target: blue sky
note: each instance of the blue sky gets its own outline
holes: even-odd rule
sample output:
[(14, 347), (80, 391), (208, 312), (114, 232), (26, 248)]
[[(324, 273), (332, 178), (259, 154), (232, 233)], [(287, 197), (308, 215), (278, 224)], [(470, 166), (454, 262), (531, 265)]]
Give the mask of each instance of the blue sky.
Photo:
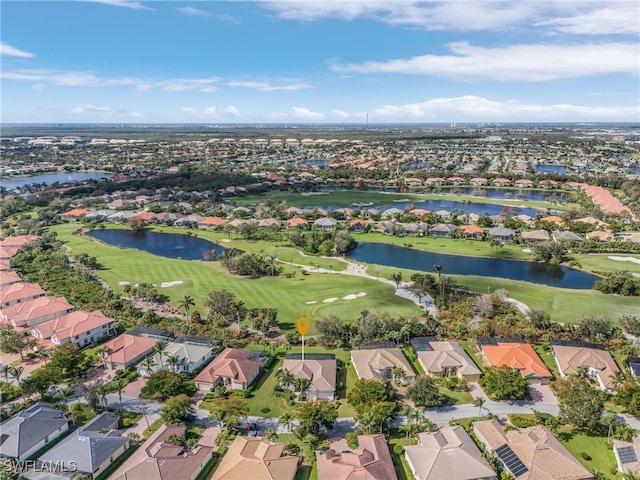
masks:
[(1, 0), (1, 122), (236, 123), (364, 123), (368, 115), (369, 123), (494, 122), (555, 122), (640, 121), (640, 1), (550, 0), (450, 0), (438, 1), (384, 0), (204, 1), (179, 2), (118, 0), (50, 1)]

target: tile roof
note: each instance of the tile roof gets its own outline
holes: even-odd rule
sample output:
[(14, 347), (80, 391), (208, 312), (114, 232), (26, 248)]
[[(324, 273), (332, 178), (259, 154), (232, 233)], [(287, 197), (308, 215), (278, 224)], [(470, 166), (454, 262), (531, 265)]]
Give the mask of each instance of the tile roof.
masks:
[(344, 451), (339, 453), (334, 450), (329, 450), (324, 453), (316, 452), (318, 475), (318, 480), (398, 480), (393, 464), (385, 436), (379, 433), (378, 435), (358, 435), (358, 449), (354, 451)]
[(518, 370), (526, 377), (532, 376), (537, 377), (552, 377), (551, 373), (534, 350), (529, 344), (520, 343), (498, 342), (497, 345), (481, 345), (481, 349), (487, 360), (490, 366), (495, 367), (505, 365)]
[(114, 363), (123, 365), (127, 365), (149, 352), (153, 349), (158, 340), (151, 338), (127, 334), (123, 334), (103, 344), (102, 347), (107, 348), (111, 353), (103, 360), (108, 363)]
[(300, 359), (285, 359), (282, 366), (282, 370), (287, 370), (292, 374), (294, 378), (307, 378), (312, 382), (308, 388), (309, 392), (335, 392), (336, 386), (336, 359), (319, 360), (313, 359), (305, 359), (304, 362)]
[(196, 376), (195, 381), (202, 383), (215, 383), (219, 377), (229, 378), (236, 383), (250, 383), (256, 376), (262, 366), (258, 352), (251, 350), (230, 348), (226, 348), (216, 357)]
[(382, 378), (379, 372), (386, 369), (400, 367), (405, 371), (405, 376), (412, 377), (415, 373), (402, 352), (399, 348), (387, 348), (383, 349), (377, 349), (355, 350), (351, 351), (351, 358), (360, 379), (369, 379), (373, 378), (378, 379)]
[(115, 321), (114, 319), (106, 316), (100, 311), (96, 311), (90, 312), (79, 310), (56, 318), (52, 320), (44, 322), (33, 329), (41, 333), (43, 338), (48, 338), (54, 336), (59, 340), (70, 338), (84, 333), (90, 330), (106, 325)]
[(551, 347), (558, 364), (563, 375), (577, 374), (581, 366), (586, 366), (598, 372), (599, 379), (606, 389), (612, 389), (614, 384), (612, 377), (619, 369), (613, 357), (605, 349), (591, 348), (580, 346), (573, 346), (552, 344)]
[(35, 298), (40, 296), (44, 296), (46, 292), (38, 284), (34, 283), (17, 282), (6, 286), (0, 287), (0, 306), (13, 304), (28, 298)]
[(418, 444), (405, 446), (405, 452), (406, 456), (413, 468), (418, 480), (454, 480), (497, 479), (497, 476), (482, 457), (481, 452), (462, 426), (446, 426), (433, 433), (419, 433), (418, 438)]
[(271, 442), (264, 438), (256, 437), (237, 436), (218, 466), (211, 480), (293, 480), (297, 470), (298, 456), (282, 456), (284, 444)]
[(44, 296), (38, 298), (4, 308), (0, 310), (0, 319), (10, 321), (15, 326), (27, 324), (31, 326), (37, 323), (38, 320), (46, 316), (52, 315), (56, 316), (63, 315), (73, 310), (73, 306), (64, 298), (60, 297)]
[(0, 241), (0, 246), (4, 247), (9, 246), (18, 246), (18, 247), (26, 245), (35, 241), (41, 238), (39, 235), (19, 235), (17, 236), (11, 236), (7, 237)]
[(432, 350), (417, 352), (417, 356), (427, 371), (436, 374), (441, 373), (443, 368), (456, 367), (462, 376), (471, 375), (477, 375), (481, 374), (481, 370), (477, 367), (473, 361), (460, 345), (456, 342), (451, 341), (434, 341), (429, 343)]
[(516, 480), (592, 480), (593, 476), (544, 426), (537, 426), (524, 429), (505, 431), (497, 419), (477, 422), (473, 424), (475, 432), (487, 447), (494, 451), (507, 444), (521, 461), (528, 470), (516, 477)]

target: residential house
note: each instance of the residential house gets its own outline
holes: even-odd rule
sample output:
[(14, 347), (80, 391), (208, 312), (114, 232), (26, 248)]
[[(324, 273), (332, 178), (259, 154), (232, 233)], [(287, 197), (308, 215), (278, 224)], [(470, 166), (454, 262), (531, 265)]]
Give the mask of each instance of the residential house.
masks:
[[(215, 449), (212, 445), (201, 445), (202, 437), (195, 448), (188, 450), (184, 448), (183, 444), (185, 440), (186, 427), (182, 426), (163, 425), (110, 476), (110, 480), (195, 480), (210, 460)], [(176, 437), (182, 442), (178, 445), (172, 440)], [(244, 479), (249, 480), (249, 476)]]
[(548, 384), (551, 379), (552, 374), (530, 344), (506, 341), (501, 339), (493, 338), (481, 338), (478, 340), (481, 351), (490, 367), (499, 367), (505, 365), (520, 372), (531, 383), (537, 383)]
[(397, 225), (392, 221), (383, 221), (376, 223), (376, 224), (374, 228), (375, 232), (387, 234), (385, 235), (393, 235), (395, 232)]
[(348, 229), (349, 231), (359, 233), (368, 231), (367, 230), (369, 225), (367, 221), (362, 219), (352, 219), (348, 224)]
[(425, 180), (425, 184), (429, 186), (441, 186), (445, 184), (446, 182), (444, 178), (436, 177), (430, 177), (432, 178), (428, 178)]
[(562, 189), (572, 191), (579, 190), (581, 185), (579, 182), (566, 182), (562, 184)]
[(112, 223), (121, 224), (127, 223), (129, 219), (135, 217), (138, 213), (131, 211), (118, 211), (107, 218), (108, 221)]
[[(149, 370), (140, 364), (137, 367), (138, 373), (143, 376), (147, 376), (154, 372), (164, 369), (174, 370), (176, 373), (185, 372), (192, 373), (213, 358), (214, 353), (212, 345), (209, 339), (202, 337), (183, 336), (169, 343), (163, 353), (156, 353), (151, 357), (153, 361), (154, 367)], [(174, 366), (169, 361), (170, 357), (177, 359)]]
[(426, 350), (417, 351), (416, 354), (418, 361), (428, 376), (435, 377), (449, 377), (453, 376), (465, 379), (472, 382), (477, 382), (482, 372), (457, 341), (428, 341)]
[(605, 231), (594, 231), (586, 233), (586, 238), (593, 241), (600, 242), (610, 242), (615, 240), (614, 236), (611, 232)]
[(476, 225), (463, 225), (458, 228), (457, 232), (460, 237), (470, 239), (482, 240), (484, 236), (484, 229)]
[(63, 297), (42, 296), (22, 303), (12, 305), (8, 307), (0, 309), (0, 323), (11, 323), (15, 329), (23, 330), (36, 325), (73, 311), (74, 307)]
[(296, 474), (298, 462), (298, 456), (283, 455), (285, 444), (269, 442), (266, 438), (256, 437), (237, 436), (220, 462), (211, 480), (229, 480), (233, 479), (254, 480), (293, 480)]
[(292, 218), (298, 216), (302, 216), (305, 212), (301, 209), (297, 207), (290, 207), (286, 209), (286, 213), (289, 218)]
[(504, 187), (509, 186), (511, 185), (511, 181), (509, 179), (503, 178), (497, 178), (491, 181), (492, 186)]
[(451, 185), (455, 185), (456, 186), (465, 184), (465, 180), (463, 177), (453, 176), (447, 178), (447, 183)]
[(338, 224), (337, 220), (329, 217), (323, 217), (315, 220), (314, 225), (316, 229), (321, 230), (327, 231), (331, 231), (335, 230)]
[(498, 478), (494, 470), (490, 468), (477, 446), (461, 425), (455, 426), (445, 426), (434, 432), (418, 434), (418, 445), (405, 445), (405, 458), (416, 480), (497, 480)]
[(381, 214), (381, 218), (384, 219), (389, 219), (394, 217), (397, 215), (402, 215), (403, 211), (397, 208), (393, 207), (383, 211)]
[(556, 242), (561, 242), (565, 241), (570, 242), (582, 242), (584, 238), (580, 235), (570, 231), (562, 231), (556, 230), (552, 232), (553, 238)]
[(616, 439), (613, 440), (613, 450), (617, 465), (618, 471), (622, 473), (630, 472), (640, 476), (640, 435), (636, 434), (633, 438), (631, 442), (628, 442)]
[(614, 388), (615, 383), (614, 379), (614, 375), (620, 371), (615, 361), (608, 351), (606, 351), (604, 345), (584, 342), (575, 342), (559, 340), (551, 340), (551, 349), (560, 373), (565, 378), (569, 375), (574, 374), (578, 374), (582, 368), (587, 368), (587, 375), (598, 383), (600, 389), (606, 391), (611, 392)]
[(516, 233), (513, 229), (502, 227), (494, 227), (489, 229), (488, 234), (490, 239), (496, 241), (506, 243), (512, 241)]
[(318, 480), (398, 480), (385, 436), (381, 434), (374, 435), (358, 435), (358, 450), (345, 450), (338, 452), (333, 449), (323, 452), (317, 451), (316, 455), (318, 474)]
[(554, 180), (546, 179), (539, 182), (538, 185), (540, 188), (549, 189), (554, 189), (558, 188), (559, 183)]
[(306, 230), (308, 227), (308, 222), (306, 219), (299, 217), (295, 217), (287, 220), (287, 227), (292, 228), (296, 228), (302, 230)]
[(432, 227), (428, 229), (429, 236), (440, 238), (451, 238), (454, 233), (458, 227), (452, 224), (444, 224), (440, 223), (442, 224), (437, 224)]
[(376, 379), (388, 382), (393, 381), (395, 377), (394, 370), (398, 369), (402, 370), (403, 374), (397, 378), (404, 383), (411, 383), (415, 378), (415, 374), (411, 366), (400, 349), (395, 348), (378, 348), (355, 350), (351, 350), (351, 359), (359, 379)]
[(47, 293), (37, 284), (33, 283), (17, 282), (6, 286), (0, 287), (0, 308), (4, 308), (30, 300), (44, 296)]
[(80, 208), (76, 208), (68, 211), (61, 214), (61, 219), (69, 221), (76, 221), (83, 217), (87, 216), (93, 213), (94, 211)]
[(538, 221), (548, 223), (553, 223), (560, 227), (564, 226), (565, 224), (565, 220), (560, 217), (556, 215), (553, 215), (549, 216), (543, 217)]
[(158, 341), (157, 339), (128, 334), (122, 334), (110, 340), (101, 346), (108, 352), (103, 361), (104, 367), (112, 370), (119, 369), (124, 369), (137, 363), (153, 351), (155, 345)]
[(627, 365), (629, 369), (631, 376), (637, 379), (640, 379), (640, 357), (627, 357)]
[(41, 238), (39, 235), (19, 235), (15, 236), (10, 236), (6, 237), (0, 241), (0, 246), (3, 247), (13, 246), (18, 247), (22, 247), (31, 243)]
[(524, 243), (536, 243), (548, 241), (550, 240), (550, 236), (547, 230), (539, 229), (541, 230), (525, 231), (521, 231), (521, 236)]
[(337, 366), (335, 356), (331, 354), (305, 354), (304, 360), (302, 360), (301, 354), (287, 354), (285, 359), (281, 368), (290, 372), (295, 379), (300, 378), (304, 378), (310, 381), (309, 387), (305, 391), (308, 400), (333, 400), (335, 395)]
[(98, 310), (90, 312), (80, 310), (75, 311), (40, 324), (32, 328), (32, 335), (37, 338), (42, 339), (46, 339), (50, 338), (55, 345), (60, 345), (68, 343), (74, 343), (81, 348), (90, 344), (106, 336), (113, 335), (116, 331), (113, 329), (114, 319), (106, 316)]
[(103, 209), (99, 210), (98, 210), (86, 215), (86, 218), (93, 221), (101, 221), (105, 220), (115, 213), (117, 213), (113, 210)]
[(0, 277), (0, 293), (2, 290), (2, 288), (22, 281), (21, 277), (17, 273), (13, 271), (7, 271), (2, 273)]
[(69, 423), (60, 411), (45, 403), (39, 402), (17, 413), (0, 424), (0, 451), (3, 456), (23, 461), (29, 458), (39, 450), (68, 431)]
[(522, 188), (533, 188), (534, 184), (533, 180), (527, 179), (519, 179), (514, 182), (515, 187)]
[(196, 377), (195, 380), (198, 389), (202, 391), (209, 391), (220, 385), (233, 390), (248, 388), (259, 374), (264, 364), (266, 357), (257, 351), (244, 349), (226, 348), (206, 366), (202, 370)]
[(489, 183), (487, 178), (480, 177), (470, 178), (469, 184), (473, 186), (485, 186)]
[(258, 222), (258, 227), (263, 228), (270, 228), (277, 229), (282, 225), (281, 221), (275, 218), (265, 218), (267, 219), (263, 219)]
[(472, 425), (474, 432), (479, 440), (485, 447), (489, 451), (495, 452), (505, 469), (517, 480), (550, 479), (575, 480), (593, 480), (593, 474), (582, 465), (552, 434), (546, 427), (540, 425), (522, 429), (507, 430), (495, 419), (476, 422)]
[(118, 416), (107, 411), (95, 417), (85, 425), (79, 428), (37, 459), (46, 463), (56, 463), (68, 471), (90, 474), (94, 478), (101, 473), (129, 448), (130, 440), (128, 436), (124, 436), (121, 431), (116, 430), (119, 420)]
[(221, 228), (230, 221), (225, 218), (217, 217), (207, 217), (198, 222), (198, 228), (203, 229), (213, 230)]
[(423, 184), (420, 178), (413, 177), (409, 177), (404, 180), (404, 182), (406, 186), (415, 187), (419, 187)]

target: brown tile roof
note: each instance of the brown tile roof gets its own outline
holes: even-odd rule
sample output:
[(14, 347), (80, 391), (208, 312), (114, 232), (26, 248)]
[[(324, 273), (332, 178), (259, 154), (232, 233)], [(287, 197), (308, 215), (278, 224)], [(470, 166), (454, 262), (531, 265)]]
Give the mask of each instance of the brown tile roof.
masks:
[(43, 333), (43, 338), (55, 337), (59, 340), (64, 340), (108, 324), (114, 322), (114, 319), (106, 316), (101, 312), (97, 310), (92, 312), (78, 310), (43, 323), (33, 329)]
[(0, 275), (0, 284), (2, 287), (13, 284), (19, 282), (21, 282), (21, 278), (16, 272), (10, 271), (3, 271)]
[(207, 217), (197, 223), (199, 224), (197, 225), (214, 226), (222, 226), (228, 223), (230, 221), (226, 219), (219, 217)]
[(3, 259), (7, 259), (11, 258), (17, 254), (21, 249), (21, 247), (20, 246), (16, 246), (8, 245), (9, 246), (0, 245), (0, 258)]
[(64, 298), (60, 297), (43, 296), (26, 302), (13, 305), (0, 310), (0, 318), (5, 321), (10, 321), (14, 326), (27, 324), (28, 325), (34, 325), (40, 319), (49, 315), (58, 316), (63, 315), (73, 310), (73, 306)]
[(548, 241), (550, 238), (549, 232), (541, 229), (542, 230), (525, 231), (521, 232), (521, 235), (524, 240), (533, 240)]
[(32, 283), (17, 282), (6, 286), (0, 287), (0, 307), (7, 304), (12, 304), (28, 298), (35, 298), (42, 296), (46, 293), (38, 284)]
[(300, 359), (285, 359), (282, 366), (282, 370), (287, 370), (292, 374), (294, 378), (305, 378), (310, 379), (311, 383), (308, 389), (311, 392), (335, 392), (336, 386), (336, 372), (337, 368), (335, 359), (318, 360), (306, 358), (304, 362)]
[(597, 376), (606, 389), (613, 389), (614, 381), (610, 377), (620, 370), (615, 361), (608, 351), (601, 349), (577, 346), (557, 345), (552, 344), (551, 347), (558, 364), (563, 375), (577, 374), (581, 366), (589, 367), (598, 372)]
[(460, 345), (458, 342), (448, 341), (435, 341), (429, 343), (432, 350), (428, 351), (421, 351), (417, 352), (418, 358), (425, 369), (433, 374), (440, 374), (444, 368), (456, 367), (461, 375), (465, 376), (470, 375), (480, 375), (481, 371)]
[(339, 453), (334, 450), (329, 450), (324, 453), (316, 452), (318, 475), (318, 480), (398, 480), (393, 464), (385, 436), (379, 433), (378, 435), (358, 435), (358, 450), (352, 451), (344, 451)]
[(297, 227), (303, 225), (308, 225), (308, 221), (305, 219), (297, 217), (287, 220), (287, 226), (290, 227)]
[(473, 424), (475, 432), (483, 443), (490, 449), (494, 451), (505, 444), (509, 446), (527, 468), (527, 471), (518, 476), (515, 480), (593, 480), (593, 476), (544, 426), (538, 426), (506, 432), (497, 419), (477, 422)]
[(39, 235), (20, 235), (16, 236), (11, 236), (7, 237), (0, 241), (0, 246), (4, 247), (7, 246), (19, 246), (17, 247), (23, 246), (41, 238)]
[(552, 377), (551, 373), (534, 350), (529, 344), (520, 343), (498, 342), (498, 345), (482, 345), (481, 348), (490, 366), (494, 367), (506, 365), (513, 369), (519, 370), (523, 376)]
[(178, 446), (166, 441), (170, 435), (177, 435), (184, 440), (186, 428), (179, 426), (171, 426), (163, 425), (129, 458), (110, 476), (110, 480), (191, 480), (196, 477), (212, 456), (214, 448), (200, 445), (190, 451), (185, 451), (182, 446)]
[(379, 372), (389, 368), (393, 369), (399, 367), (403, 369), (406, 377), (415, 377), (415, 373), (402, 352), (399, 348), (386, 348), (382, 349), (375, 349), (355, 350), (351, 351), (351, 358), (360, 379), (369, 379), (374, 378), (379, 380), (382, 378)]
[(112, 352), (103, 360), (107, 363), (112, 363), (126, 365), (149, 352), (153, 349), (158, 340), (151, 338), (127, 334), (123, 334), (103, 344), (102, 346)]
[(91, 214), (94, 211), (85, 209), (79, 208), (76, 209), (73, 209), (68, 211), (61, 214), (62, 217), (68, 217), (79, 218), (79, 217)]
[(212, 480), (293, 480), (297, 470), (298, 456), (282, 456), (284, 444), (270, 442), (266, 438), (238, 436), (231, 445), (215, 471)]
[(199, 383), (209, 383), (214, 384), (219, 377), (229, 378), (236, 383), (250, 383), (256, 376), (263, 364), (258, 360), (256, 351), (243, 349), (227, 348), (216, 357), (196, 376), (195, 381)]

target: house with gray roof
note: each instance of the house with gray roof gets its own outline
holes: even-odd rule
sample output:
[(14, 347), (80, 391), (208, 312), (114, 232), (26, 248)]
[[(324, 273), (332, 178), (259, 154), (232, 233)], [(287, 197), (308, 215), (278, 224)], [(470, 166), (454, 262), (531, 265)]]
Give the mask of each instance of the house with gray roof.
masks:
[[(162, 370), (173, 370), (177, 373), (185, 372), (192, 373), (213, 358), (214, 354), (214, 348), (210, 341), (206, 342), (199, 339), (202, 337), (188, 336), (183, 336), (168, 344), (163, 353), (155, 353), (152, 357), (154, 366), (149, 370), (140, 364), (136, 367), (140, 376), (148, 376), (152, 373)], [(177, 356), (177, 362), (174, 367), (169, 361), (169, 357)]]
[(322, 217), (315, 221), (314, 224), (315, 228), (320, 230), (331, 231), (335, 230), (338, 224), (337, 220), (327, 217)]
[(570, 242), (582, 242), (583, 238), (582, 236), (570, 231), (561, 231), (557, 230), (552, 233), (553, 239), (557, 242), (561, 242), (565, 241)]
[(489, 229), (488, 234), (490, 239), (493, 240), (503, 242), (508, 242), (512, 241), (516, 233), (513, 229), (502, 227), (495, 227)]
[(442, 224), (437, 224), (432, 227), (428, 230), (429, 236), (441, 238), (450, 238), (457, 228), (457, 226), (450, 224), (444, 224), (440, 223)]
[(115, 429), (118, 424), (119, 419), (114, 413), (106, 412), (95, 417), (88, 423), (78, 429), (40, 457), (38, 461), (55, 463), (62, 466), (63, 470), (86, 473), (95, 476), (103, 471), (130, 447), (130, 440), (128, 436), (123, 436), (121, 431)]
[(454, 377), (463, 378), (473, 382), (478, 381), (481, 371), (457, 341), (428, 341), (426, 349), (416, 352), (418, 361), (428, 375), (432, 377)]
[(45, 403), (40, 402), (16, 414), (0, 424), (0, 456), (15, 458), (21, 461), (25, 460), (49, 443), (67, 432), (69, 428), (68, 420), (64, 418), (62, 412)]

